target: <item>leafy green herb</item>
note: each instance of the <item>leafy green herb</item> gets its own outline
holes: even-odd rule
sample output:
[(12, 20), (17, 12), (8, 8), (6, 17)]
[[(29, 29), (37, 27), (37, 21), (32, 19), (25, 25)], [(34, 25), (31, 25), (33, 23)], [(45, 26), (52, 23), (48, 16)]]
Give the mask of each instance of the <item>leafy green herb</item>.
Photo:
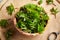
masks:
[(38, 23), (38, 32), (41, 33), (44, 31), (44, 24), (39, 25)]
[(10, 29), (6, 31), (8, 32), (5, 33), (6, 40), (12, 40), (10, 38), (13, 34), (13, 30)]
[(53, 8), (50, 10), (52, 14), (56, 16), (56, 15), (59, 11), (58, 12), (57, 8), (55, 8), (57, 9)]
[(53, 0), (46, 0), (47, 4), (53, 4)]
[(42, 4), (42, 0), (39, 0), (38, 3), (39, 5)]
[(12, 13), (14, 10), (14, 6), (11, 4), (10, 6), (6, 7), (7, 11), (9, 15), (12, 15)]
[(45, 11), (43, 10), (45, 9), (34, 4), (26, 4), (28, 5), (24, 5), (24, 6), (20, 8), (19, 12), (17, 12), (16, 17), (18, 29), (19, 28), (23, 29), (22, 30), (22, 31), (30, 33), (43, 33), (41, 32), (45, 29), (44, 28), (46, 25), (49, 18)]
[(0, 26), (5, 28), (8, 23), (7, 20), (3, 19), (0, 21)]

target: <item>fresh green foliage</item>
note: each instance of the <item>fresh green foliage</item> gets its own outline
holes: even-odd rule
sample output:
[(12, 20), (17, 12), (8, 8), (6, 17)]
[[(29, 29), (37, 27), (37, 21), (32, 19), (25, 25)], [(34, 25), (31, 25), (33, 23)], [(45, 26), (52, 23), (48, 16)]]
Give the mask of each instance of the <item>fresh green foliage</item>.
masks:
[(47, 4), (53, 4), (53, 0), (46, 0)]
[(58, 12), (57, 8), (55, 8), (57, 9), (53, 8), (50, 10), (53, 15), (56, 15), (59, 11)]
[(19, 12), (17, 12), (16, 17), (17, 23), (17, 27), (21, 29), (25, 32), (32, 33), (43, 33), (41, 32), (45, 29), (44, 28), (46, 25), (49, 18), (47, 14), (45, 13), (44, 8), (38, 6), (34, 4), (26, 4), (28, 5), (24, 5), (24, 6), (20, 8)]
[(12, 13), (14, 10), (14, 6), (11, 4), (10, 6), (6, 7), (7, 11), (9, 15), (12, 15)]
[(6, 31), (8, 32), (5, 33), (6, 40), (10, 40), (10, 38), (13, 34), (13, 30), (10, 29)]
[(8, 23), (7, 20), (3, 19), (0, 21), (0, 26), (5, 28)]
[(40, 0), (38, 2), (39, 5), (43, 3), (42, 2), (44, 1)]

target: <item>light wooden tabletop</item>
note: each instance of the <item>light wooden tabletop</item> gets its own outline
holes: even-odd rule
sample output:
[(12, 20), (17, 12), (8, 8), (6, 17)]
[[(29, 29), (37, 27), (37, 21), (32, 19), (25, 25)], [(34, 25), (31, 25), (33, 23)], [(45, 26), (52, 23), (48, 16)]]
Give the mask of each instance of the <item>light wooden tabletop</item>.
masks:
[[(48, 4), (47, 6), (45, 1), (47, 0), (43, 0), (43, 4), (42, 2), (41, 6), (44, 7), (45, 10), (49, 16), (50, 19), (49, 20), (44, 32), (42, 34), (35, 36), (31, 36), (29, 37), (24, 35), (20, 33), (15, 29), (16, 30), (14, 36), (10, 39), (13, 40), (47, 40), (48, 35), (52, 32), (60, 32), (60, 12), (55, 16), (57, 17), (55, 18), (54, 14), (53, 16), (49, 10), (53, 7), (57, 7), (59, 11), (60, 11), (60, 4), (55, 1), (57, 0), (54, 0), (54, 4), (57, 6), (51, 5), (53, 4), (49, 5)], [(38, 6), (37, 1), (27, 0), (8, 0), (7, 2), (6, 1), (7, 0), (3, 0), (3, 2), (0, 3), (0, 7), (3, 5), (1, 4), (5, 4), (3, 3), (5, 2), (7, 3), (2, 7), (2, 8), (0, 12), (0, 20), (3, 19), (8, 19), (13, 17), (16, 12), (18, 12), (19, 8), (24, 5), (28, 3), (30, 3), (37, 4)], [(7, 10), (6, 12), (6, 7), (12, 3), (13, 4), (15, 8), (18, 8), (14, 10), (16, 11), (15, 12), (14, 11), (12, 16), (8, 15)], [(4, 34), (3, 33), (5, 29), (0, 28), (0, 36), (1, 40), (5, 40)], [(56, 40), (60, 40), (60, 36), (59, 34)], [(13, 26), (12, 25), (12, 27), (13, 27)]]

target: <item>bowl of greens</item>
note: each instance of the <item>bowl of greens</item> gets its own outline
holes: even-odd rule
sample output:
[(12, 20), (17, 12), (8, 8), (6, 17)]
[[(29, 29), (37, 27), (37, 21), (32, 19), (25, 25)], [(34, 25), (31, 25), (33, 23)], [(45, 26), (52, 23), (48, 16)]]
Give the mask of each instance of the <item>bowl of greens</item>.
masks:
[(41, 7), (34, 4), (27, 4), (25, 5), (19, 8), (21, 9), (16, 13), (14, 20), (14, 23), (16, 27), (17, 30), (21, 33), (25, 34), (26, 35), (30, 35), (41, 34), (44, 30), (48, 22), (49, 18), (49, 17), (45, 11), (44, 8)]

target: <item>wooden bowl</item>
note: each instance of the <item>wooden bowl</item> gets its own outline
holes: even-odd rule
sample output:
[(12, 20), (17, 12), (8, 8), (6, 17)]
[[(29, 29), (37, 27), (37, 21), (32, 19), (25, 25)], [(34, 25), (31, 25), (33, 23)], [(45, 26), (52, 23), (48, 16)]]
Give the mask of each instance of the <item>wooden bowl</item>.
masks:
[(21, 28), (16, 27), (16, 18), (14, 18), (13, 23), (14, 21), (15, 28), (22, 34), (28, 36), (35, 36), (40, 34), (38, 33), (27, 33), (21, 30), (19, 29)]
[[(15, 28), (22, 34), (28, 36), (36, 36), (40, 34), (38, 33), (28, 33), (23, 31), (19, 28), (16, 26), (16, 18), (14, 16), (13, 20)], [(45, 26), (45, 29), (44, 30), (47, 28)], [(48, 25), (48, 20), (47, 23)], [(47, 25), (46, 24), (46, 26), (47, 26)], [(43, 31), (43, 32), (44, 32), (45, 31)]]

